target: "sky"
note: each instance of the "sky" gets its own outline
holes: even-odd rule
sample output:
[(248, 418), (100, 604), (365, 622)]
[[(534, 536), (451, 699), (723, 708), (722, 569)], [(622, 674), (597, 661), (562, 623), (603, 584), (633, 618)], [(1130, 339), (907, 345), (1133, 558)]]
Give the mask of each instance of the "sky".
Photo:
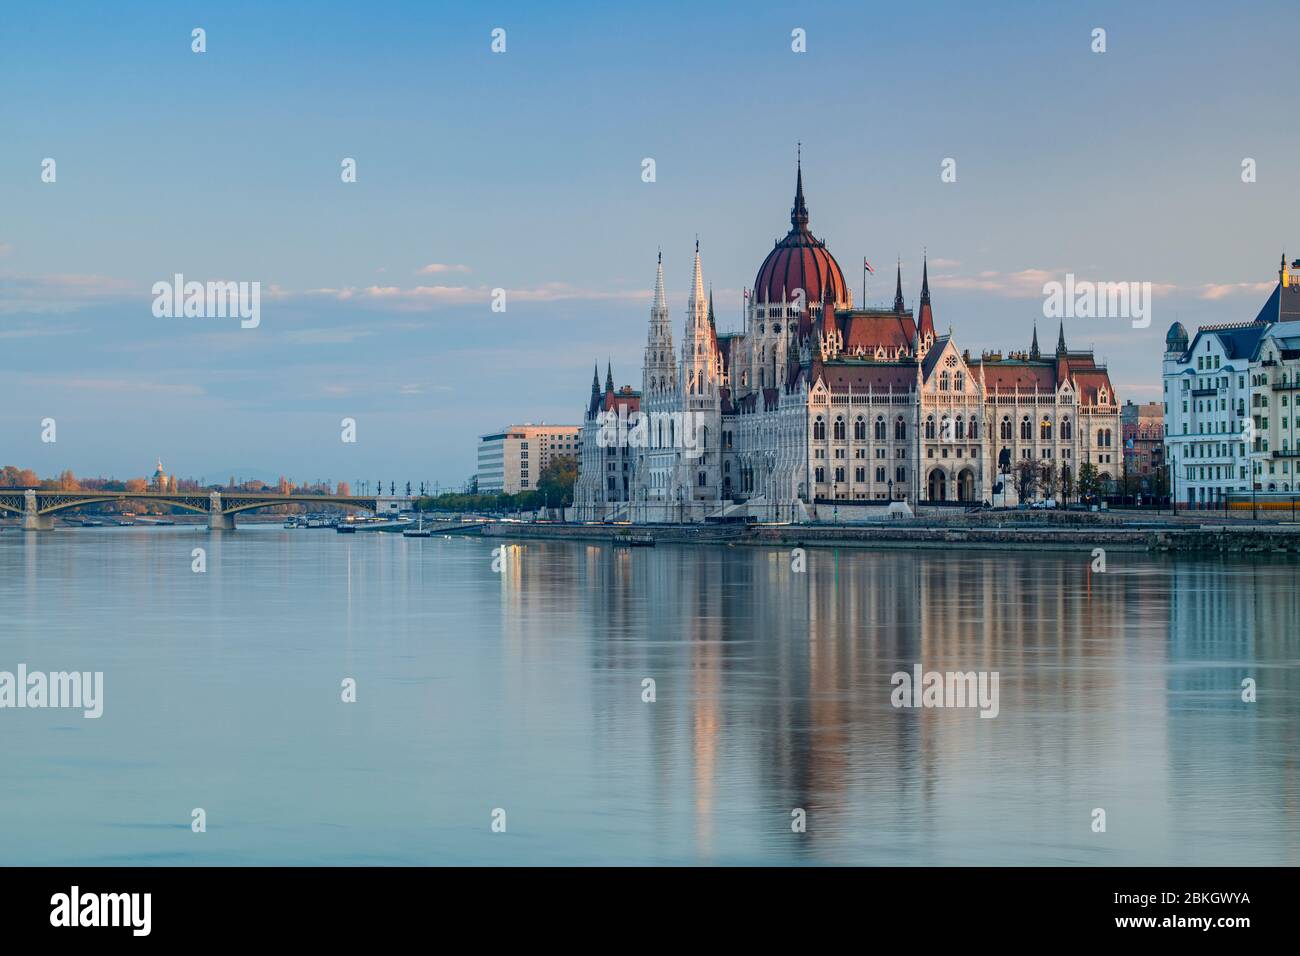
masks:
[[(921, 254), (928, 253), (936, 324), (969, 350), (1027, 348), (1036, 320), (1044, 346), (1055, 345), (1056, 321), (1043, 318), (1043, 282), (1065, 278), (1153, 283), (1151, 327), (1135, 330), (1128, 319), (1065, 319), (1070, 347), (1097, 349), (1122, 399), (1158, 400), (1164, 335), (1169, 326), (1252, 320), (1273, 286), (1282, 251), (1298, 254), (1296, 157), (1299, 153), (1292, 7), (1281, 3), (1005, 4), (734, 3), (87, 3), (7, 5), (0, 23), (0, 464), (123, 478), (151, 473), (156, 458), (181, 477), (424, 481), (457, 488), (474, 472), (477, 437), (515, 422), (579, 423), (595, 365), (638, 388), (657, 251), (662, 247), (670, 306), (679, 340), (696, 236), (723, 330), (739, 328), (743, 292), (788, 224), (799, 141), (812, 231), (827, 242), (859, 300), (864, 256), (876, 267), (867, 302), (892, 302), (894, 260), (901, 259), (907, 304), (919, 294)], [(152, 285), (179, 272), (188, 280), (260, 282), (263, 302), (256, 329), (227, 318), (154, 317)], [(356, 420), (356, 442), (341, 442), (342, 418)], [(191, 51), (194, 28), (206, 30), (206, 53)], [(356, 160), (356, 182), (341, 181), (343, 159)], [(792, 51), (792, 30), (806, 31), (806, 53)], [(1094, 28), (1106, 30), (1106, 52), (1092, 52)], [(956, 182), (941, 181), (943, 160), (955, 159)], [(56, 420), (56, 442), (41, 441), (45, 418)], [(495, 28), (505, 30), (505, 53), (491, 51)], [(55, 182), (42, 182), (44, 159), (55, 159)], [(506, 289), (504, 312), (491, 309), (495, 288)], [(1255, 182), (1242, 182), (1244, 159), (1254, 159)], [(654, 159), (655, 181), (643, 182), (643, 159)]]

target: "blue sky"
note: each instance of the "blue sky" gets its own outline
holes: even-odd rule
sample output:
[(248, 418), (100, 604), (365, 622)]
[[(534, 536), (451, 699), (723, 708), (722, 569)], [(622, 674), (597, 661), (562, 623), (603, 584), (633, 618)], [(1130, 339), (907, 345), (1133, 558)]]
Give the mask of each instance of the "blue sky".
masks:
[[(125, 3), (9, 6), (0, 25), (0, 460), (50, 473), (142, 475), (159, 455), (175, 473), (223, 480), (230, 472), (353, 481), (359, 476), (461, 483), (474, 469), (476, 435), (513, 421), (578, 421), (594, 361), (613, 360), (617, 381), (638, 385), (656, 248), (662, 244), (673, 316), (680, 326), (696, 233), (724, 329), (739, 323), (741, 292), (788, 223), (796, 140), (801, 140), (812, 231), (828, 241), (858, 296), (864, 255), (880, 270), (867, 299), (891, 299), (893, 260), (901, 255), (908, 303), (917, 295), (921, 249), (928, 248), (937, 324), (969, 349), (1025, 347), (1042, 312), (1042, 276), (1149, 281), (1158, 289), (1149, 330), (1115, 319), (1066, 320), (1072, 346), (1095, 345), (1123, 398), (1156, 399), (1163, 334), (1169, 324), (1250, 320), (1265, 298), (1297, 213), (1293, 9), (1269, 2), (1230, 12), (1214, 4), (927, 4), (392, 4)], [(149, 287), (174, 275), (262, 282), (262, 325), (245, 331), (228, 319), (155, 319)], [(358, 443), (339, 442), (340, 418), (357, 418)], [(40, 443), (40, 419), (58, 421), (58, 442)], [(358, 183), (340, 182), (342, 158), (358, 160)], [(489, 52), (492, 28), (507, 30), (507, 53)], [(1090, 52), (1092, 28), (1107, 29), (1107, 53)], [(489, 310), (493, 287), (508, 289), (506, 313)], [(207, 53), (190, 52), (190, 30), (207, 30)], [(791, 53), (790, 31), (806, 29), (808, 53)], [(957, 160), (957, 183), (939, 181), (944, 157)], [(1242, 158), (1257, 160), (1258, 182), (1241, 182)], [(43, 158), (57, 160), (57, 183), (40, 182)], [(642, 158), (656, 159), (657, 182), (641, 182)]]

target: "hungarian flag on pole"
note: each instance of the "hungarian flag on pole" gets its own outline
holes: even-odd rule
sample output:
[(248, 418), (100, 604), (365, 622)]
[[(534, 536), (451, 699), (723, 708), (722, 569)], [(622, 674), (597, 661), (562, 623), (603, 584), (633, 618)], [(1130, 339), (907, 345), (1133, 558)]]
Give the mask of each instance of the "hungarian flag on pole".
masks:
[(874, 274), (874, 269), (870, 265), (868, 261), (864, 257), (864, 269), (868, 272)]

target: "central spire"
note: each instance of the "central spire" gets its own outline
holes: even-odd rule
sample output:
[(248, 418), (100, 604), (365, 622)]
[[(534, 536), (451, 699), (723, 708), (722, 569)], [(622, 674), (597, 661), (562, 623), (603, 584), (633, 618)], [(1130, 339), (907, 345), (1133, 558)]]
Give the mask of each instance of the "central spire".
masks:
[(899, 259), (897, 264), (896, 285), (896, 292), (894, 304), (894, 308), (896, 312), (901, 313), (905, 310), (903, 295), (901, 285), (901, 259)]
[(806, 228), (809, 221), (809, 216), (803, 191), (801, 165), (801, 142), (798, 146), (797, 161), (797, 178), (795, 199), (791, 214), (791, 224), (794, 229), (799, 230)]

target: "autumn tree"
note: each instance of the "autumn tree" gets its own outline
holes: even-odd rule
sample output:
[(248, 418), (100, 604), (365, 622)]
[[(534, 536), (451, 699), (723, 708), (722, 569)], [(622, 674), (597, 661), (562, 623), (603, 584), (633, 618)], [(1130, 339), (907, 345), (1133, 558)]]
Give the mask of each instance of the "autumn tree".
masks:
[(578, 463), (575, 456), (553, 456), (539, 476), (537, 489), (551, 505), (564, 506), (572, 505), (573, 492), (578, 476)]

